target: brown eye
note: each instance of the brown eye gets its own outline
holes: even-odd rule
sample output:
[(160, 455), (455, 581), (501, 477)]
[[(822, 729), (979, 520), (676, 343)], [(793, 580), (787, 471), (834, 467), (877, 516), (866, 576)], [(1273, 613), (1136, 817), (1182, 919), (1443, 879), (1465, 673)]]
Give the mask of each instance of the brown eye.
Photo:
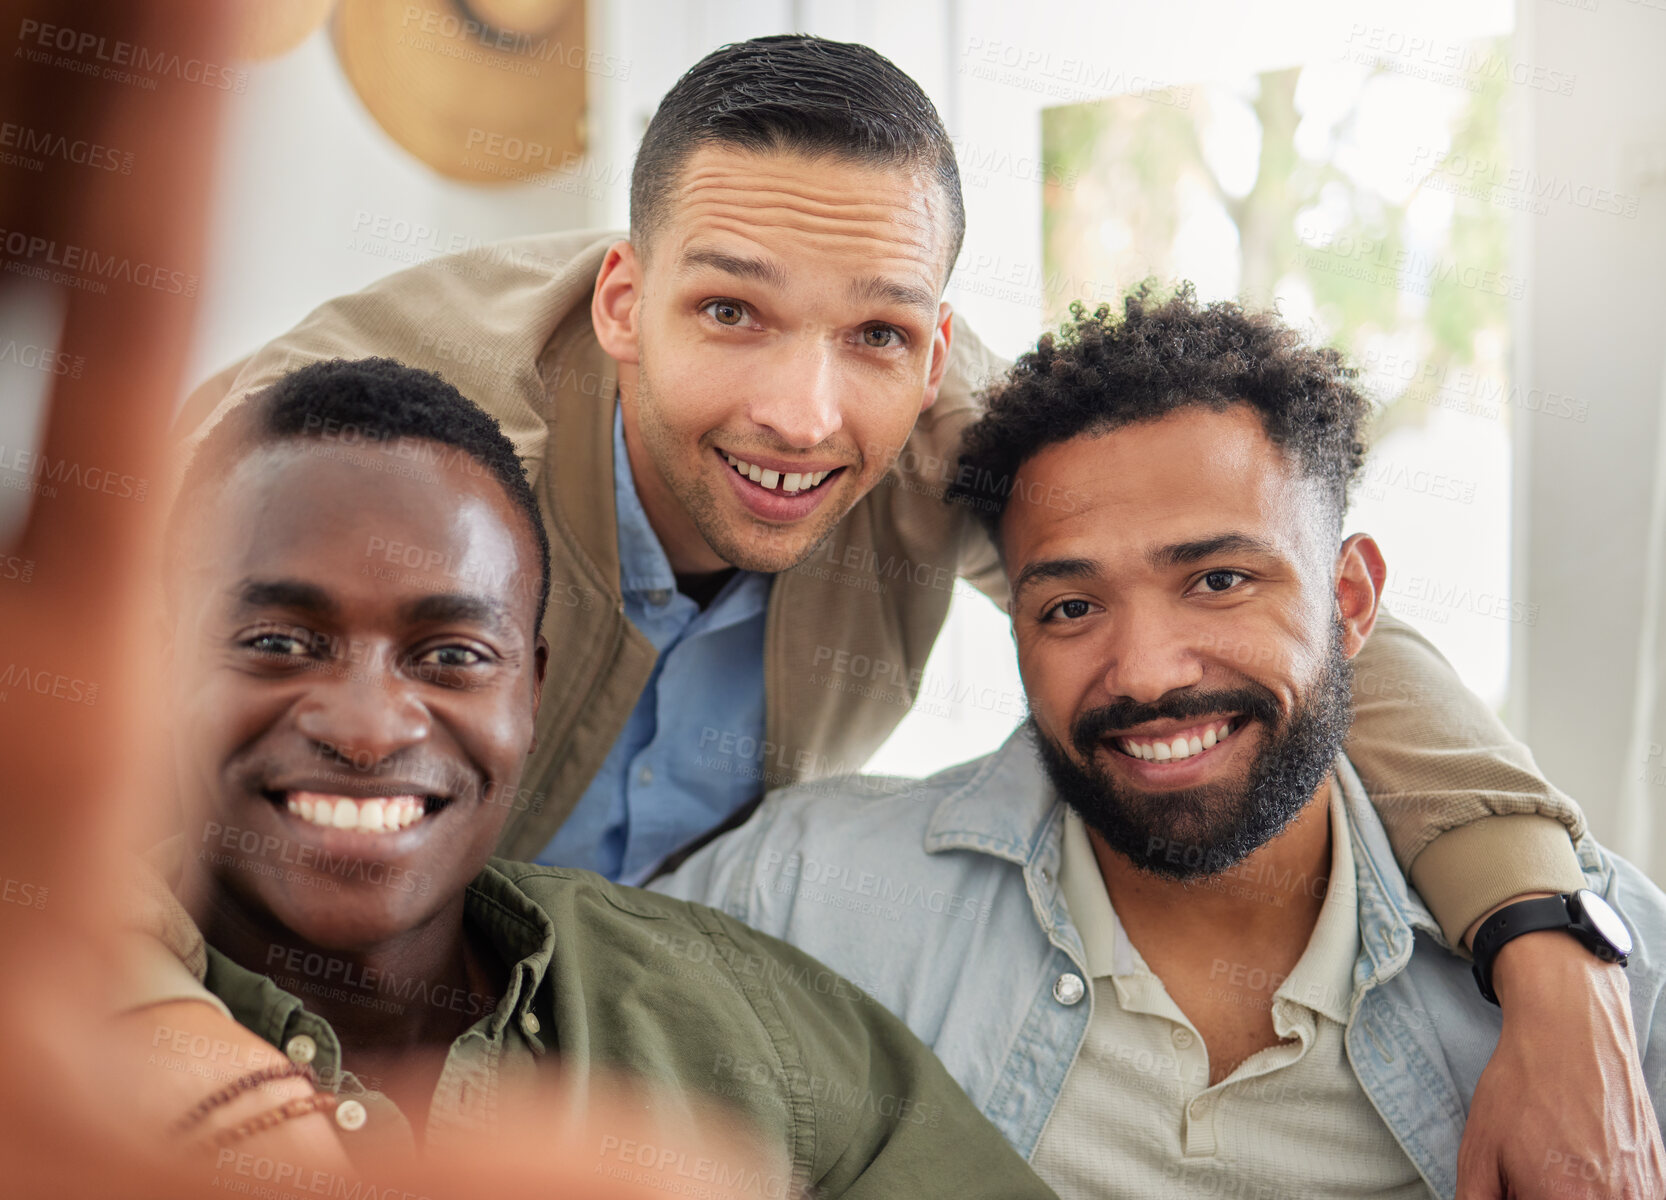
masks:
[(449, 668), (472, 666), (485, 661), (484, 656), (472, 649), (464, 646), (450, 645), (431, 650), (419, 657), (418, 662), (424, 665)]
[(1047, 621), (1061, 621), (1069, 622), (1078, 620), (1088, 615), (1091, 610), (1091, 605), (1088, 601), (1081, 599), (1068, 599), (1055, 606), (1044, 614), (1042, 620)]
[(896, 330), (887, 326), (872, 326), (863, 331), (864, 344), (872, 348), (890, 348), (898, 343), (900, 336)]
[(718, 323), (730, 326), (739, 325), (745, 318), (745, 307), (731, 301), (717, 300), (706, 305), (705, 309)]

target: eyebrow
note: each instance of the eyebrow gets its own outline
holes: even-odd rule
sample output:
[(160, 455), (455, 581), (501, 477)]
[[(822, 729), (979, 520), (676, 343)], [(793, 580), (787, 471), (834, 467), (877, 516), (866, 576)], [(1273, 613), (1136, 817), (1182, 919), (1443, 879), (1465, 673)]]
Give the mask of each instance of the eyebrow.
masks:
[(1275, 547), (1262, 539), (1240, 532), (1228, 532), (1211, 537), (1154, 548), (1147, 552), (1147, 561), (1154, 570), (1193, 564), (1212, 557), (1229, 554), (1250, 554), (1276, 558), (1281, 557)]
[(927, 314), (935, 316), (938, 301), (936, 294), (926, 287), (879, 276), (871, 276), (853, 282), (850, 291), (852, 298), (858, 302), (869, 301), (887, 302), (921, 310)]
[(465, 593), (440, 593), (421, 597), (402, 606), (401, 617), (409, 622), (453, 622), (479, 624), (504, 629), (513, 628), (512, 614), (506, 604), (482, 596)]
[(1032, 562), (1022, 568), (1013, 582), (1012, 599), (1015, 604), (1027, 587), (1050, 580), (1065, 579), (1077, 579), (1098, 574), (1103, 570), (1098, 560), (1083, 558), (1064, 558)]
[(265, 580), (257, 579), (245, 579), (234, 588), (235, 606), (241, 611), (276, 608), (285, 608), (323, 616), (333, 616), (339, 612), (339, 605), (322, 587), (301, 581), (286, 579)]
[[(420, 597), (401, 605), (400, 618), (408, 623), (435, 623), (454, 622), (480, 624), (498, 629), (513, 628), (512, 614), (507, 604), (485, 597), (467, 593), (438, 593)], [(340, 605), (324, 588), (303, 581), (287, 579), (247, 579), (235, 588), (235, 602), (239, 611), (281, 608), (321, 617), (334, 617), (340, 614)]]
[(732, 276), (756, 281), (784, 290), (788, 287), (788, 279), (785, 271), (777, 262), (761, 257), (749, 257), (729, 254), (715, 249), (695, 247), (685, 251), (678, 262), (678, 274), (689, 274), (693, 269), (703, 267), (713, 269)]

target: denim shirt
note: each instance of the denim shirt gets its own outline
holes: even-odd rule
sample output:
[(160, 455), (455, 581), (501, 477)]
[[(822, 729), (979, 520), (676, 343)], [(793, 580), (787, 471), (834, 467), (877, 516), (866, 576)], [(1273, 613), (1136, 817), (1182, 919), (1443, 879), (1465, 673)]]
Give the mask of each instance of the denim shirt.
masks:
[[(1024, 1156), (1031, 1156), (1088, 1029), (1093, 1001), (1083, 947), (1058, 884), (1064, 813), (1022, 728), (996, 753), (920, 781), (862, 778), (803, 785), (773, 793), (747, 824), (705, 848), (654, 888), (719, 907), (756, 928), (794, 943), (869, 991), (931, 1046), (981, 1109)], [(1347, 1055), (1364, 1090), (1435, 1196), (1454, 1197), (1458, 1152), (1471, 1095), (1499, 1037), (1502, 1011), (1479, 996), (1468, 961), (1456, 955), (1394, 861), (1385, 832), (1350, 763), (1337, 760), (1355, 859), (1360, 939), (1346, 1026)], [(1655, 1022), (1663, 986), (1661, 948), (1666, 946), (1666, 897), (1641, 872), (1584, 836), (1576, 846), (1587, 885), (1622, 913), (1635, 943), (1627, 978), (1644, 1071), (1657, 1113), (1666, 1097), (1666, 1027)]]
[[(538, 863), (591, 870), (617, 882), (638, 883), (666, 856), (722, 822), (762, 790), (745, 763), (719, 753), (725, 746), (762, 744), (765, 724), (763, 646), (766, 605), (772, 576), (738, 571), (704, 610), (677, 589), (673, 571), (638, 499), (624, 439), (621, 412), (616, 409), (614, 423), (614, 473), (621, 589), (627, 620), (653, 643), (659, 656), (647, 685), (604, 762), (558, 833), (535, 857)], [(559, 686), (561, 663), (551, 662), (551, 686)]]

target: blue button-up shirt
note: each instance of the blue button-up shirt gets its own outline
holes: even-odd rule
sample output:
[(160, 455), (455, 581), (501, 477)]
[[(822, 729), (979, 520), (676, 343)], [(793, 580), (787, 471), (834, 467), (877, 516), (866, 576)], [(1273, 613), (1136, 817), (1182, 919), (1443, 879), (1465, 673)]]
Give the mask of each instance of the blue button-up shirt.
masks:
[[(1086, 1036), (1094, 1003), (1084, 947), (1059, 885), (1064, 811), (1022, 730), (997, 753), (920, 781), (854, 778), (774, 791), (749, 822), (705, 848), (653, 888), (720, 907), (757, 930), (782, 938), (829, 965), (905, 1020), (1020, 1153), (1031, 1157)], [(1470, 1098), (1501, 1032), (1502, 1011), (1481, 998), (1465, 961), (1451, 953), (1435, 921), (1394, 861), (1385, 831), (1345, 756), (1336, 763), (1352, 839), (1360, 937), (1345, 1035), (1349, 1059), (1366, 1094), (1436, 1197), (1455, 1196), (1458, 1151)], [(1635, 868), (1586, 836), (1576, 846), (1587, 885), (1617, 907), (1635, 942), (1626, 982), (1644, 1072), (1657, 1113), (1666, 1109), (1666, 896)], [(1106, 1114), (1108, 1153), (1115, 1153), (1115, 1112)]]
[[(654, 670), (628, 721), (576, 808), (535, 860), (540, 863), (593, 870), (614, 881), (638, 884), (665, 856), (715, 826), (756, 796), (761, 786), (753, 773), (732, 770), (731, 758), (713, 754), (715, 729), (727, 744), (761, 744), (764, 732), (763, 623), (772, 576), (738, 571), (704, 610), (678, 591), (672, 569), (637, 496), (623, 434), (622, 415), (615, 410), (614, 473), (621, 589), (627, 618), (659, 651)], [(552, 683), (559, 682), (560, 662), (551, 662)]]

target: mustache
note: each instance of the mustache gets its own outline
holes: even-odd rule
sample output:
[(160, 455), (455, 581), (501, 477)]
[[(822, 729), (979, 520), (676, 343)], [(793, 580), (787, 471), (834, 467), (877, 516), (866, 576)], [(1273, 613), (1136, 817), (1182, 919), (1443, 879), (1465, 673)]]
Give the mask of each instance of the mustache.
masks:
[(1081, 713), (1072, 724), (1070, 731), (1071, 744), (1083, 758), (1090, 760), (1100, 742), (1115, 731), (1158, 720), (1182, 720), (1231, 711), (1273, 727), (1279, 722), (1280, 714), (1276, 698), (1269, 689), (1252, 684), (1232, 689), (1206, 692), (1185, 690), (1169, 693), (1152, 702), (1144, 703), (1123, 699)]

